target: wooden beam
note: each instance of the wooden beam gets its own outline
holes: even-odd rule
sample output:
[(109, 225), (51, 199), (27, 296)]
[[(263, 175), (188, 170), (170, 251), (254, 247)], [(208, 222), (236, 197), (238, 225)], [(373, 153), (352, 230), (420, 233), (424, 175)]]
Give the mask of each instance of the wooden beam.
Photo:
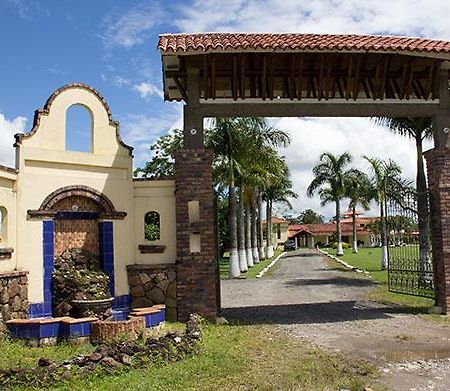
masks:
[(241, 56), (240, 73), (240, 81), (239, 85), (240, 89), (240, 97), (241, 99), (245, 99), (245, 56), (243, 55)]
[(261, 94), (261, 98), (264, 100), (266, 100), (267, 94), (267, 55), (265, 54), (263, 54), (263, 64), (261, 81), (262, 83)]
[(324, 90), (325, 88), (324, 95), (326, 100), (330, 99), (329, 98), (330, 86), (331, 78), (331, 74), (333, 62), (333, 54), (332, 56), (331, 54), (327, 56), (327, 60), (326, 62), (327, 66), (326, 68), (327, 70), (325, 79), (325, 83)]
[(360, 82), (360, 77), (361, 59), (361, 55), (359, 55), (358, 54), (356, 63), (355, 74), (353, 83), (353, 87), (352, 96), (353, 100), (356, 100), (358, 98)]
[(255, 68), (255, 58), (256, 54), (254, 53), (253, 53), (250, 58), (249, 65), (249, 70), (250, 76), (249, 74), (250, 90), (250, 97), (252, 98), (256, 98), (256, 80), (257, 76)]
[(353, 55), (349, 55), (349, 61), (347, 77), (346, 88), (346, 99), (349, 100), (351, 96), (352, 87), (353, 79), (353, 65), (354, 57)]
[(188, 98), (185, 87), (182, 84), (179, 78), (178, 77), (174, 77), (174, 81), (177, 87), (178, 91), (179, 91), (182, 98), (186, 103), (188, 102)]
[(237, 56), (235, 53), (232, 58), (232, 65), (233, 69), (232, 74), (232, 84), (231, 88), (232, 92), (232, 96), (233, 100), (237, 100), (238, 95), (237, 90), (237, 82), (238, 84), (237, 77)]
[(268, 90), (269, 94), (269, 99), (273, 100), (274, 96), (274, 90), (275, 86), (274, 79), (274, 56), (272, 53), (269, 57), (269, 86)]
[(323, 97), (324, 92), (323, 89), (324, 75), (325, 59), (325, 55), (321, 53), (320, 58), (319, 78), (318, 87), (318, 96), (319, 102)]
[(289, 96), (291, 100), (292, 100), (297, 97), (296, 77), (296, 57), (295, 55), (291, 55), (290, 68), (291, 72), (290, 81)]
[(408, 102), (399, 103), (387, 102), (389, 103), (379, 102), (375, 103), (371, 100), (358, 101), (322, 102), (292, 102), (288, 99), (286, 103), (263, 102), (259, 103), (248, 103), (248, 100), (244, 103), (239, 102), (226, 104), (216, 103), (203, 103), (199, 109), (201, 114), (205, 117), (229, 117), (250, 116), (273, 117), (306, 117), (310, 116), (323, 117), (365, 117), (388, 116), (408, 117), (411, 116), (426, 117), (435, 115), (439, 110), (439, 102), (425, 103), (415, 100), (411, 100)]
[(405, 96), (405, 97), (409, 101), (412, 90), (413, 79), (414, 73), (415, 64), (415, 60), (416, 59), (412, 58), (409, 63), (409, 73), (406, 81)]
[(383, 67), (383, 76), (381, 81), (381, 85), (379, 86), (378, 95), (381, 101), (382, 99), (383, 101), (385, 93), (386, 89), (386, 85), (388, 76), (390, 61), (391, 57), (389, 56), (385, 56)]
[(304, 56), (302, 55), (300, 55), (300, 61), (298, 73), (299, 81), (297, 97), (298, 97), (298, 101), (302, 99), (303, 85), (303, 74), (304, 60)]
[(426, 101), (429, 97), (431, 93), (433, 84), (435, 70), (437, 69), (436, 62), (431, 62), (429, 67), (429, 71), (427, 85), (425, 92), (425, 99)]
[(211, 95), (212, 99), (215, 99), (216, 97), (216, 57), (214, 56), (212, 56), (211, 67), (211, 91), (212, 91)]
[(204, 61), (203, 66), (203, 73), (204, 93), (204, 98), (207, 99), (209, 98), (209, 82), (208, 69), (209, 63), (208, 65), (210, 55), (204, 55), (203, 57)]

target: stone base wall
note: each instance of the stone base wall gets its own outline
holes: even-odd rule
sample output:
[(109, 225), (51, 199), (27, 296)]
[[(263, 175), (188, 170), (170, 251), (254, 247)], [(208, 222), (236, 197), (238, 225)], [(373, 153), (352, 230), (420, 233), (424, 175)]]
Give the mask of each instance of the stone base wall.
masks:
[(0, 330), (5, 329), (5, 322), (12, 319), (26, 319), (28, 316), (28, 280), (26, 272), (9, 272), (5, 273), (0, 273)]
[(177, 320), (176, 299), (176, 273), (174, 264), (156, 264), (154, 265), (128, 265), (127, 269), (131, 300), (131, 308), (149, 307), (158, 304), (166, 304), (166, 320)]

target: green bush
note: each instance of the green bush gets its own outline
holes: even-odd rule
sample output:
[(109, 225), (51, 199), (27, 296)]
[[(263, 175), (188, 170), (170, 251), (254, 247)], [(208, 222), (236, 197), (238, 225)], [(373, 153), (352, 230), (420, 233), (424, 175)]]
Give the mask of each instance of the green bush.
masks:
[[(337, 242), (332, 242), (330, 243), (329, 243), (327, 247), (329, 247), (335, 249), (337, 248)], [(348, 243), (344, 242), (342, 242), (342, 247), (343, 249), (347, 249), (351, 247), (350, 246)]]

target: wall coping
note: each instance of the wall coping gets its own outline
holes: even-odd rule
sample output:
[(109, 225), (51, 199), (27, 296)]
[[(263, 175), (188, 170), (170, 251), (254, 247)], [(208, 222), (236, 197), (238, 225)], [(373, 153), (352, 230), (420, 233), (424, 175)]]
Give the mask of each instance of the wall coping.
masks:
[(127, 265), (127, 270), (130, 271), (146, 270), (161, 269), (170, 269), (175, 268), (175, 263), (161, 263), (157, 264), (137, 264)]
[(5, 278), (9, 278), (20, 277), (28, 275), (29, 272), (27, 271), (12, 271), (10, 272), (0, 272), (0, 279)]

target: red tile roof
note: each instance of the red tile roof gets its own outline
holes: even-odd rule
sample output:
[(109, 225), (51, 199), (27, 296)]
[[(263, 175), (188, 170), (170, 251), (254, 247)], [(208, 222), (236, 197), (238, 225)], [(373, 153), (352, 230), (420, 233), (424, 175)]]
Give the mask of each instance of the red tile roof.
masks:
[[(294, 225), (290, 225), (288, 228), (288, 236), (291, 237), (298, 233), (302, 231), (307, 231), (314, 235), (321, 235), (326, 234), (326, 235), (335, 233), (336, 229), (336, 224), (332, 222), (330, 223), (316, 224)], [(352, 233), (352, 224), (341, 224), (341, 229), (343, 234), (348, 234)], [(356, 227), (358, 232), (368, 232), (368, 230), (360, 227)]]
[[(276, 217), (272, 217), (271, 222), (272, 220), (272, 224), (276, 224), (280, 223), (281, 224), (290, 222), (288, 220), (281, 218)], [(266, 224), (266, 220), (263, 220), (262, 223), (265, 224)]]
[(289, 33), (278, 34), (257, 33), (199, 33), (195, 34), (166, 34), (159, 37), (158, 47), (162, 54), (215, 51), (216, 52), (235, 51), (239, 52), (248, 51), (325, 51), (400, 52), (442, 54), (450, 55), (450, 42), (429, 39), (392, 36), (364, 35), (303, 34)]

